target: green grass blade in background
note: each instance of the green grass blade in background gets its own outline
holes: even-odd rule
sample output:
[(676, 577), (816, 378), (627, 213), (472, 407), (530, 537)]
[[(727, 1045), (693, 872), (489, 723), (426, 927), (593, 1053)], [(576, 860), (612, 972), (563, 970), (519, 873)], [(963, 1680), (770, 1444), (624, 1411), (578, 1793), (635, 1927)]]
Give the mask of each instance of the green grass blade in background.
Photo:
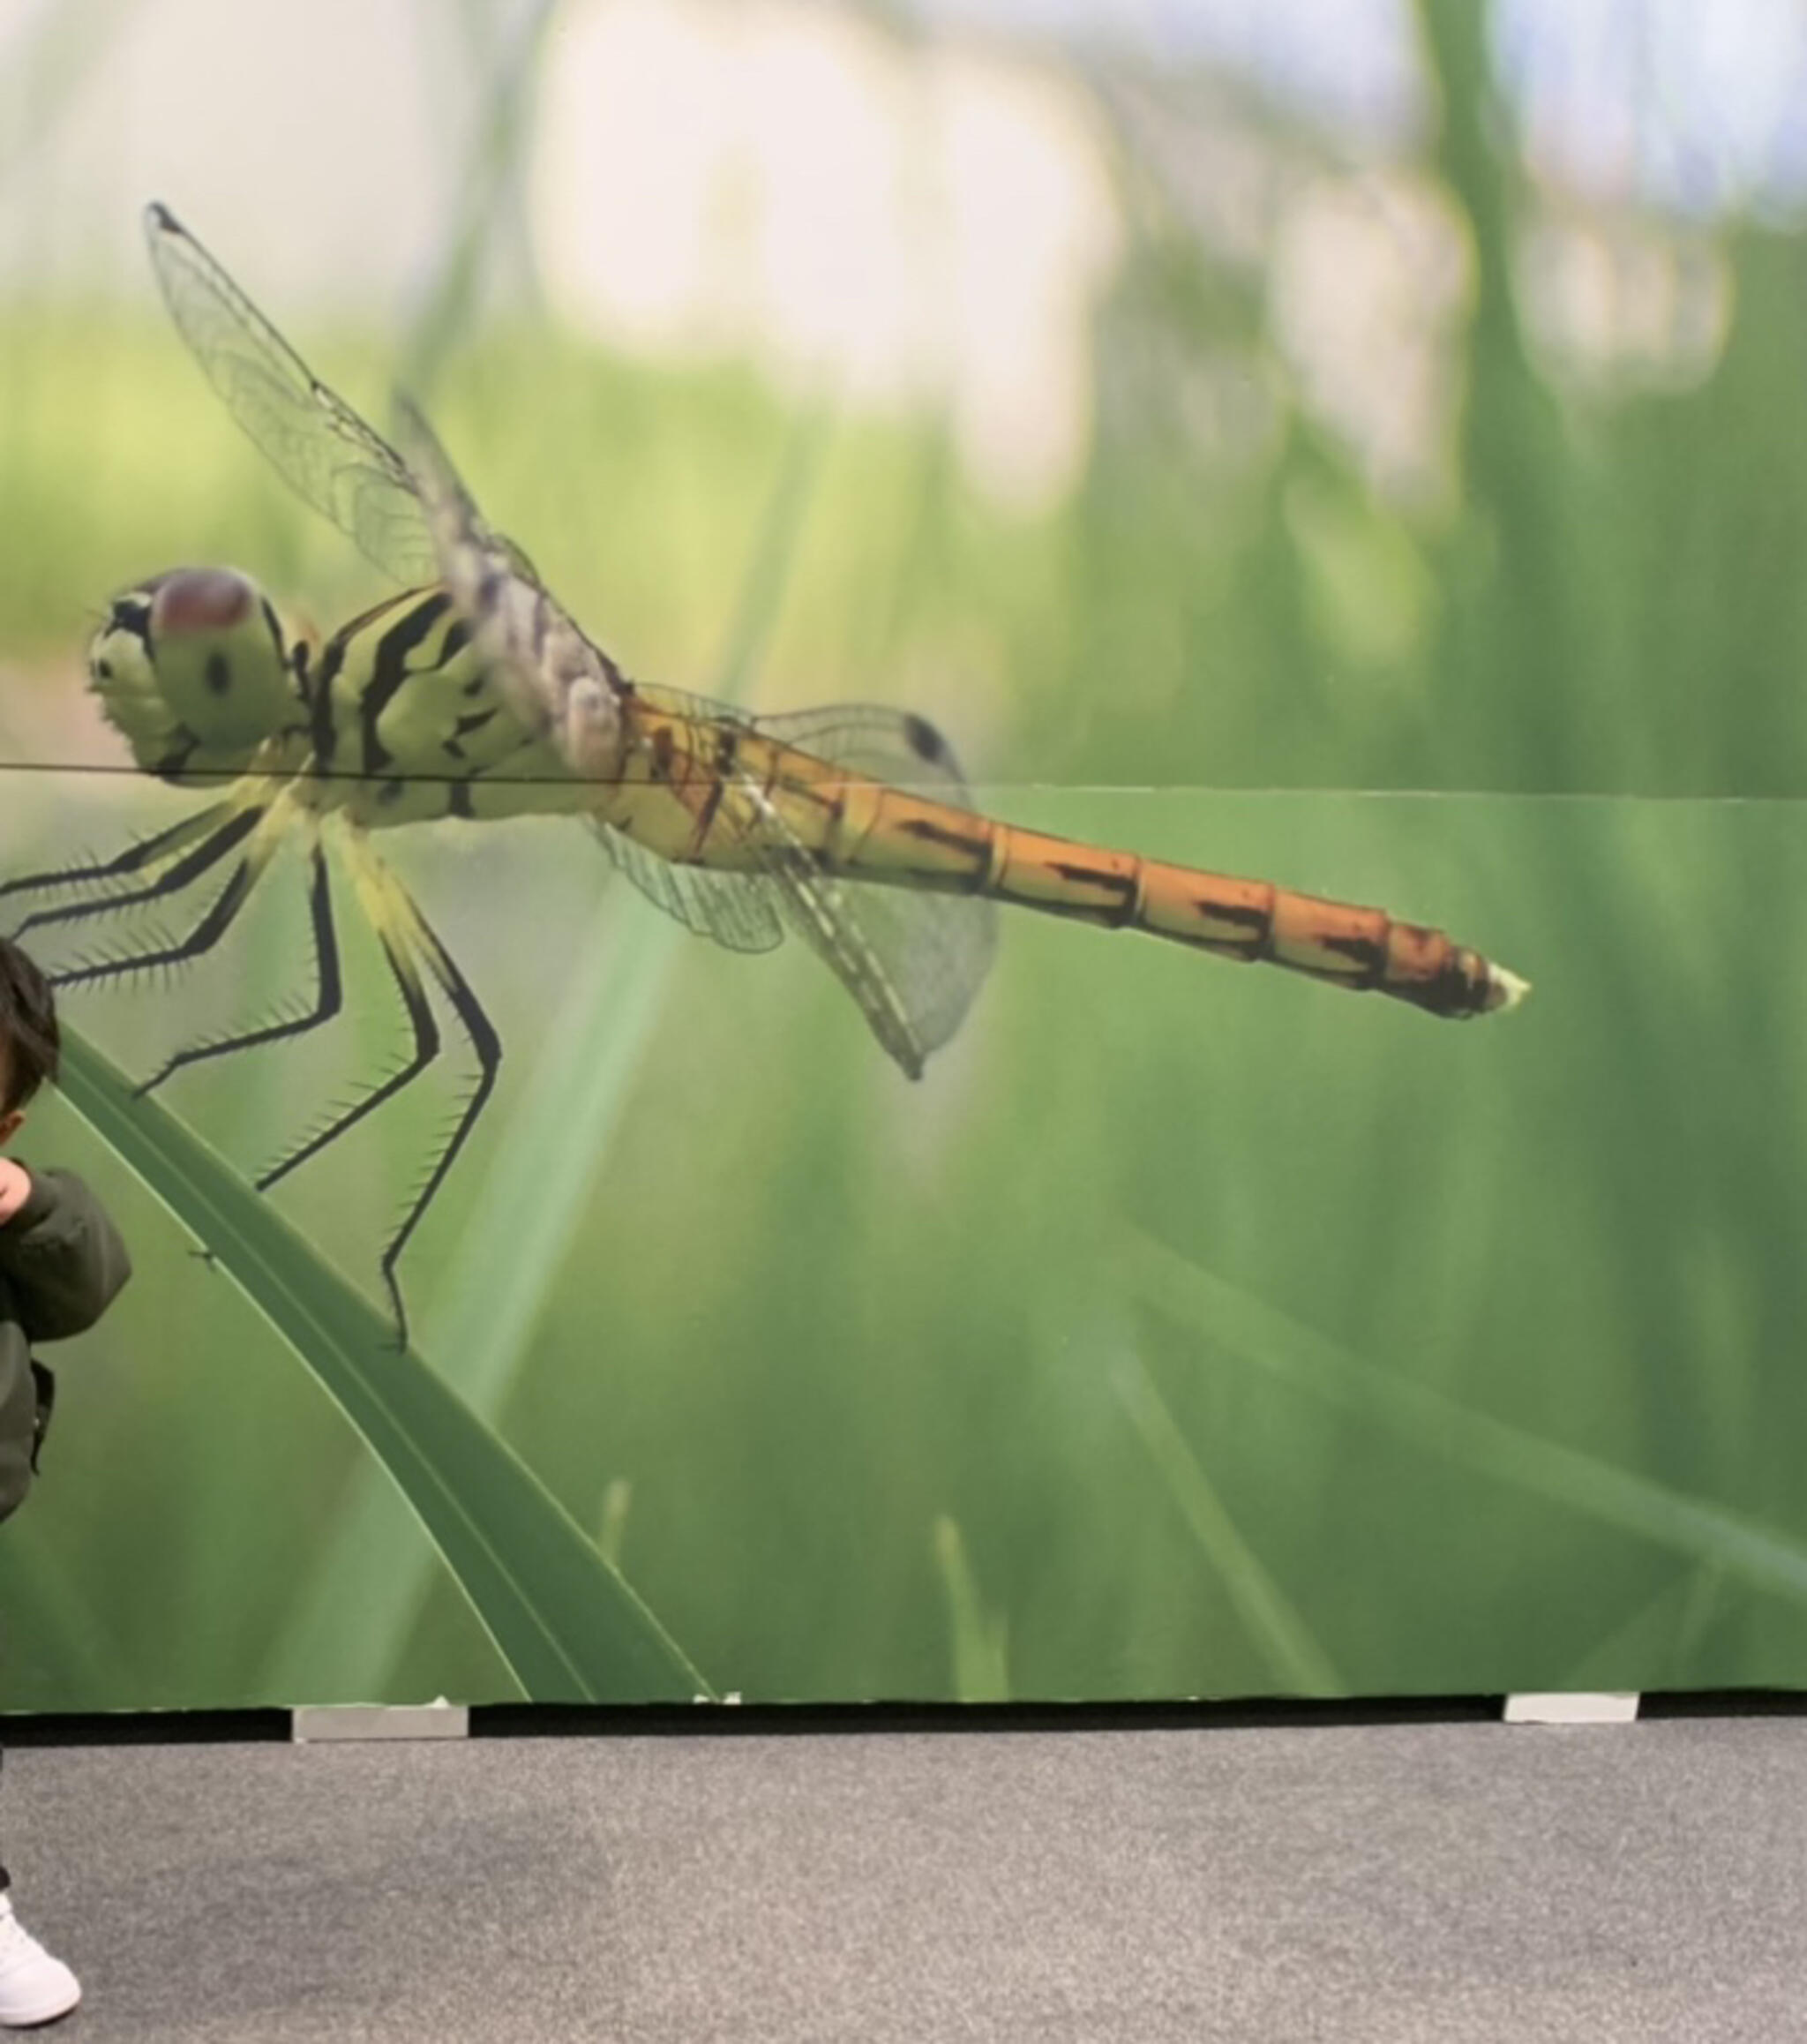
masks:
[(124, 1078), (80, 1037), (64, 1033), (64, 1097), (214, 1256), (291, 1345), (363, 1437), (414, 1508), (524, 1693), (533, 1697), (601, 1702), (692, 1698), (708, 1687), (656, 1619), (535, 1477), (412, 1352), (397, 1352), (387, 1320), (323, 1263), (276, 1212), (156, 1103), (135, 1099)]
[(0, 46), (0, 178), (17, 179), (34, 151), (51, 135), (109, 52), (138, 0), (57, 0), (56, 4), (36, 8)]
[[(480, 1420), (493, 1422), (516, 1386), (544, 1303), (573, 1248), (588, 1189), (631, 1092), (666, 1000), (671, 968), (693, 937), (622, 888), (610, 888), (592, 924), (561, 949), (566, 965), (556, 1021), (536, 1052), (527, 1088), (510, 1110), (506, 1131), (476, 1196), (475, 1218), (444, 1266), (448, 1275), (422, 1319), (421, 1347)], [(371, 1473), (355, 1481), (329, 1543), (322, 1549), (263, 1673), (266, 1687), (281, 1695), (385, 1695), (431, 1587), (426, 1555), (408, 1535), (394, 1489)], [(814, 407), (798, 416), (742, 581), (739, 600), (710, 694), (735, 703), (752, 684), (778, 611), (829, 440), (829, 417)], [(375, 1577), (372, 1557), (393, 1557)]]
[(1761, 1589), (1807, 1603), (1807, 1548), (1728, 1510), (1494, 1418), (1367, 1362), (1346, 1348), (1200, 1268), (1144, 1234), (1124, 1229), (1115, 1251), (1124, 1292), (1198, 1334), (1221, 1351), (1405, 1438), (1428, 1456), (1523, 1490), (1702, 1562), (1714, 1562)]
[(597, 1547), (612, 1567), (622, 1567), (626, 1539), (633, 1505), (633, 1484), (629, 1478), (617, 1477), (611, 1480), (604, 1490), (596, 1537)]
[(972, 1568), (958, 1522), (945, 1514), (936, 1519), (933, 1529), (934, 1558), (948, 1613), (953, 1697), (960, 1702), (1007, 1702), (1011, 1696), (1008, 1653), (1008, 1625), (1004, 1616), (990, 1612)]
[(1559, 1688), (1573, 1692), (1606, 1691), (1623, 1687), (1625, 1668), (1640, 1669), (1645, 1688), (1664, 1688), (1679, 1685), (1666, 1677), (1666, 1670), (1686, 1667), (1689, 1639), (1695, 1622), (1692, 1613), (1709, 1612), (1717, 1600), (1723, 1572), (1716, 1563), (1677, 1567), (1657, 1591), (1631, 1610), (1618, 1625), (1611, 1627), (1565, 1670)]
[[(439, 1358), (441, 1375), (481, 1421), (493, 1422), (514, 1386), (547, 1291), (569, 1252), (597, 1158), (604, 1154), (663, 1006), (671, 962), (688, 935), (611, 889), (590, 929), (576, 935), (565, 998), (477, 1194), (475, 1221), (445, 1266), (447, 1275), (423, 1319), (422, 1349)], [(427, 1556), (403, 1525), (403, 1505), (374, 1469), (354, 1478), (331, 1537), (318, 1551), (264, 1675), (273, 1694), (384, 1695), (431, 1584)], [(393, 1558), (373, 1576), (373, 1558), (388, 1553)]]
[(463, 190), (453, 213), (452, 232), (401, 357), (402, 387), (423, 394), (432, 391), (449, 352), (472, 328), (472, 308), (480, 293), (487, 252), (508, 214), (517, 252), (530, 249), (521, 188), (545, 39), (560, 0), (537, 0), (509, 39), (502, 33), (500, 11), (486, 8), (467, 9), (464, 26), (472, 70), (491, 83), (463, 165)]
[(1287, 1692), (1312, 1695), (1346, 1695), (1350, 1687), (1293, 1604), (1239, 1529), (1173, 1417), (1141, 1357), (1126, 1349), (1117, 1360), (1113, 1372), (1118, 1396), (1162, 1480), (1252, 1635), (1261, 1642), (1280, 1687)]
[(833, 414), (821, 404), (802, 410), (793, 425), (751, 560), (741, 582), (740, 596), (710, 693), (721, 701), (735, 704), (744, 700), (771, 635), (780, 605), (790, 583), (790, 571), (832, 437)]

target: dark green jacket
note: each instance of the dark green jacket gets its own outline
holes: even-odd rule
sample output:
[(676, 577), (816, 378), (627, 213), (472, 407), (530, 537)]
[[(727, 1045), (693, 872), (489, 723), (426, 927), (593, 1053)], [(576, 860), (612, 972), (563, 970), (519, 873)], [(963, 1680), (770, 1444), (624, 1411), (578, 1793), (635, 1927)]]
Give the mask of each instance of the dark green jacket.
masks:
[(124, 1245), (101, 1207), (80, 1180), (66, 1171), (30, 1171), (33, 1190), (17, 1214), (0, 1228), (0, 1519), (17, 1510), (29, 1490), (43, 1428), (48, 1423), (52, 1386), (48, 1371), (34, 1364), (31, 1350), (35, 1344), (79, 1334), (94, 1325), (131, 1274)]

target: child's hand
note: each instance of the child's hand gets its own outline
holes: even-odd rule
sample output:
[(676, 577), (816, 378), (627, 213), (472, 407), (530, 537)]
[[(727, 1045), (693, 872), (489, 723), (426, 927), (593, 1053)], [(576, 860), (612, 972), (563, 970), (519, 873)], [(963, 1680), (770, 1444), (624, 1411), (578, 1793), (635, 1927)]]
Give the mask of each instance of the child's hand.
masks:
[(10, 1159), (0, 1155), (0, 1226), (5, 1225), (24, 1205), (32, 1190), (32, 1181), (24, 1168)]

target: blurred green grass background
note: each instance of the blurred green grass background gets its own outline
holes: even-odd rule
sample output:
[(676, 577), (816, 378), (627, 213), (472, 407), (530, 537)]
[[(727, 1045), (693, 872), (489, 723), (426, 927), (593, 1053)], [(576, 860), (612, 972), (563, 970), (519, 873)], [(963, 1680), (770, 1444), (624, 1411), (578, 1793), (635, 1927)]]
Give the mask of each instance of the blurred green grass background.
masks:
[[(1775, 227), (1722, 226), (1732, 326), (1705, 380), (1676, 391), (1563, 386), (1533, 357), (1511, 289), (1523, 186), (1488, 133), (1494, 91), (1466, 10), (1423, 10), (1445, 117), (1427, 156), (1467, 227), (1475, 284), (1457, 346), (1452, 500), (1413, 509), (1381, 497), (1287, 379), (1254, 279), (1212, 289), (1209, 259), (1162, 207), (1145, 212), (1098, 330), (1099, 438), (1074, 497), (1036, 517), (1003, 513), (965, 484), (944, 429), (797, 409), (745, 370), (637, 364), (534, 323), (450, 352), (431, 409), (485, 506), (632, 673), (703, 689), (741, 670), (760, 706), (889, 700), (935, 718), (963, 752), (983, 805), (1023, 823), (1371, 902), (1436, 921), (1533, 980), (1523, 1013), (1462, 1028), (1160, 946), (1014, 915), (978, 1008), (919, 1088), (900, 1080), (810, 958), (735, 958), (664, 928), (568, 824), (407, 835), (386, 846), (499, 1022), (508, 1052), (498, 1099), (404, 1267), (424, 1353), (596, 1539), (716, 1687), (755, 1698), (1153, 1695), (1797, 1685), (1807, 1679), (1807, 1507), (1799, 1484), (1807, 973), (1791, 924), (1807, 869), (1800, 699), (1807, 505), (1803, 243)], [(286, 1347), (64, 1107), (45, 1105), (26, 1150), (86, 1170), (116, 1206), (140, 1265), (126, 1302), (70, 1361), (43, 1491), (0, 1544), (9, 1710), (503, 1696), (511, 1678), (424, 1537)], [(235, 560), (329, 626), (377, 592), (348, 546), (287, 500), (155, 319), (16, 299), (0, 320), (0, 512), (13, 569), (0, 582), (0, 747), (59, 770), (7, 777), (6, 870), (31, 870), (181, 813), (185, 799), (114, 772), (121, 755), (80, 695), (79, 641), (109, 590), (173, 559)], [(184, 1078), (166, 1101), (246, 1170), (399, 1041), (373, 953), (353, 944), (354, 1017), (326, 1042)], [(70, 1018), (135, 1074), (222, 1005), (258, 1011), (304, 973), (294, 875), (205, 975), (70, 1003)], [(282, 1191), (282, 1209), (358, 1284), (452, 1095), (410, 1099)], [(1177, 425), (1182, 366), (1233, 360), (1278, 408), (1262, 459), (1226, 469)], [(315, 334), (268, 296), (265, 305), (354, 399), (374, 399), (389, 372), (372, 335)], [(255, 252), (220, 251), (257, 296)]]

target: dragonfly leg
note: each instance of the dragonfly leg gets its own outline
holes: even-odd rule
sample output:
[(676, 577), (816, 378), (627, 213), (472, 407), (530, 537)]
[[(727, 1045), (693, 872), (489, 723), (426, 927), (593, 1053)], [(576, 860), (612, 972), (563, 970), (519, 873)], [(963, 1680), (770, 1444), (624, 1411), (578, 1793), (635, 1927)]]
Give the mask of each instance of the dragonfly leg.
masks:
[(407, 1313), (396, 1271), (400, 1258), (491, 1093), (500, 1061), (500, 1041), (476, 995), (402, 885), (358, 838), (352, 838), (352, 872), (364, 909), (383, 951), (403, 1006), (412, 1039), (412, 1050), (397, 1070), (342, 1109), (257, 1178), (257, 1190), (266, 1192), (302, 1164), (315, 1157), (419, 1078), (440, 1056), (445, 1046), (421, 965), (447, 998), (477, 1057), (478, 1079), (382, 1253), (379, 1265), (402, 1346), (408, 1339)]
[(358, 1096), (261, 1172), (254, 1183), (258, 1191), (266, 1192), (302, 1165), (321, 1154), (358, 1123), (401, 1092), (435, 1061), (442, 1049), (439, 1027), (419, 973), (409, 951), (387, 929), (379, 927), (377, 933), (403, 1003), (413, 1041), (413, 1051), (398, 1070)]
[(140, 1095), (148, 1094), (181, 1068), (307, 1033), (334, 1018), (342, 1008), (342, 975), (333, 917), (328, 868), (324, 853), (317, 840), (311, 849), (310, 911), (317, 993), (313, 1006), (306, 1011), (251, 1029), (198, 1041), (176, 1052), (154, 1075), (136, 1089)]
[(407, 911), (413, 942), (453, 1010), (476, 1057), (476, 1078), (380, 1258), (379, 1268), (405, 1341), (406, 1319), (397, 1272), (400, 1258), (484, 1109), (495, 1086), (502, 1056), (500, 1038), (475, 991), (410, 898), (390, 876), (398, 906)]
[[(144, 971), (185, 966), (212, 950), (231, 927), (268, 864), (277, 839), (269, 836), (253, 844), (234, 868), (218, 895), (185, 936), (172, 943), (131, 949), (49, 972), (52, 985), (61, 988), (90, 984)], [(196, 845), (144, 886), (27, 916), (14, 935), (21, 936), (34, 928), (66, 926), (89, 919), (103, 917), (179, 894), (226, 858), (249, 838), (266, 812), (263, 806), (236, 809)]]
[[(101, 884), (134, 875), (156, 866), (232, 816), (239, 805), (222, 801), (196, 812), (163, 830), (136, 842), (106, 860), (50, 869), (0, 882), (0, 898)], [(109, 893), (83, 909), (86, 913), (103, 913), (114, 907), (131, 905), (125, 897)], [(35, 912), (13, 934), (33, 925), (41, 927), (61, 919), (56, 911)]]

